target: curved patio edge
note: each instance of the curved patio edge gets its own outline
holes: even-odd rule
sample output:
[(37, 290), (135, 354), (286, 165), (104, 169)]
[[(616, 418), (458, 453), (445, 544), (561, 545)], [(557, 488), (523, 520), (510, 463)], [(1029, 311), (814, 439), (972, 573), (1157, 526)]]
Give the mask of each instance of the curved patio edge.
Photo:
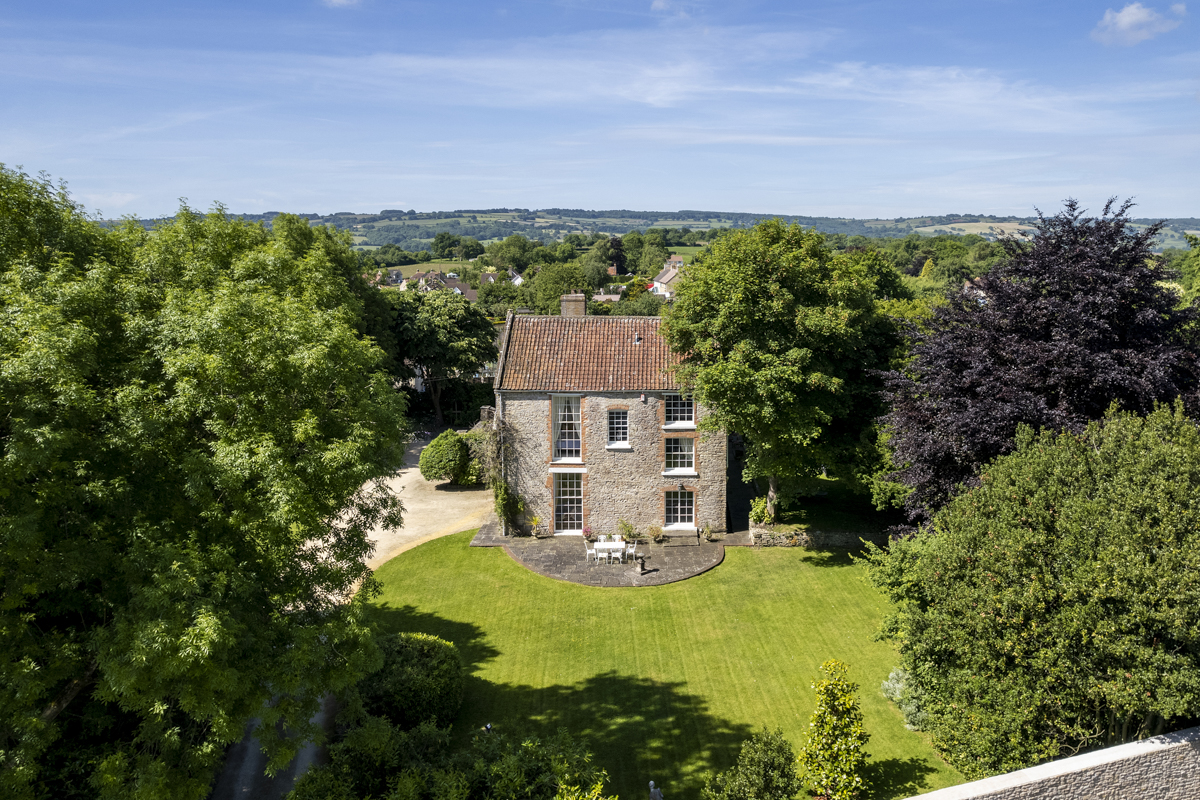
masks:
[(632, 563), (600, 564), (586, 560), (583, 537), (568, 536), (539, 539), (531, 537), (505, 537), (500, 534), (499, 525), (487, 521), (470, 543), (474, 547), (502, 547), (511, 558), (526, 569), (548, 578), (594, 587), (644, 587), (665, 585), (685, 580), (707, 572), (724, 561), (724, 542), (707, 542), (689, 537), (670, 544), (638, 546), (637, 553), (646, 555), (646, 572), (642, 573), (639, 565)]

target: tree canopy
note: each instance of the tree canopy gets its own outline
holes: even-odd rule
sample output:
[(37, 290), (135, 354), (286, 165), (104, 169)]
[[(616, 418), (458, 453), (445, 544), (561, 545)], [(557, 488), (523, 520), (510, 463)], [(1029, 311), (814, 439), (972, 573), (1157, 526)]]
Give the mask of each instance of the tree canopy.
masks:
[(296, 220), (267, 229), (183, 208), (173, 222), (151, 233), (131, 223), (111, 232), (90, 221), (62, 189), (0, 167), (0, 285), (5, 313), (0, 329), (0, 401), (3, 405), (0, 474), (0, 794), (31, 798), (35, 782), (61, 794), (69, 780), (84, 780), (102, 797), (203, 798), (226, 745), (241, 738), (251, 717), (262, 719), (257, 734), (279, 767), (313, 731), (309, 722), (323, 693), (357, 679), (373, 656), (360, 606), (372, 585), (364, 560), (372, 547), (366, 535), (376, 524), (398, 525), (400, 505), (377, 481), (402, 463), (405, 404), (383, 369), (387, 356), (363, 331), (373, 326), (350, 237)]
[(1020, 429), (1014, 451), (986, 467), (979, 486), (958, 496), (933, 517), (928, 534), (892, 543), (888, 553), (874, 551), (870, 575), (898, 607), (888, 627), (900, 645), (903, 663), (917, 687), (909, 693), (935, 743), (949, 761), (970, 778), (1022, 768), (1046, 760), (1162, 732), (1167, 722), (1193, 719), (1200, 711), (1200, 480), (1200, 430), (1178, 404), (1160, 407), (1147, 416), (1115, 411), (1076, 434)]
[(709, 256), (690, 266), (680, 278), (675, 301), (665, 315), (662, 334), (682, 360), (676, 371), (679, 381), (711, 412), (704, 425), (747, 436), (747, 478), (769, 476), (768, 514), (774, 517), (774, 496), (778, 475), (814, 475), (824, 468), (853, 478), (871, 446), (867, 432), (881, 409), (877, 371), (886, 367), (897, 338), (892, 322), (875, 311), (875, 283), (856, 254), (832, 254), (818, 232), (772, 221), (718, 239)]
[(474, 373), (486, 363), (497, 358), (496, 331), (483, 309), (451, 290), (437, 290), (428, 292), (388, 290), (386, 294), (395, 309), (393, 333), (406, 364), (420, 376), (428, 389), (438, 423), (443, 421), (440, 399), (446, 381), (458, 375)]
[(561, 264), (547, 264), (539, 269), (533, 284), (536, 302), (536, 310), (542, 314), (560, 314), (560, 301), (563, 294), (584, 293), (589, 299), (592, 293), (592, 285), (585, 276), (583, 270), (578, 262), (568, 262)]
[(1160, 268), (1150, 250), (1159, 227), (1134, 228), (1126, 217), (1130, 202), (1114, 209), (1111, 200), (1099, 218), (1086, 218), (1074, 201), (1068, 201), (1062, 213), (1042, 218), (1031, 242), (1005, 240), (1007, 258), (969, 290), (952, 292), (947, 303), (935, 307), (926, 331), (914, 333), (913, 360), (888, 380), (892, 409), (885, 419), (898, 480), (913, 490), (906, 501), (910, 513), (919, 520), (943, 503), (987, 461), (1011, 450), (1018, 424), (1078, 432), (1115, 402), (1128, 409), (1146, 412), (1157, 402), (1183, 396), (1190, 410), (1196, 411), (1200, 371), (1196, 307), (1178, 307), (1178, 295), (1163, 282), (1174, 275)]

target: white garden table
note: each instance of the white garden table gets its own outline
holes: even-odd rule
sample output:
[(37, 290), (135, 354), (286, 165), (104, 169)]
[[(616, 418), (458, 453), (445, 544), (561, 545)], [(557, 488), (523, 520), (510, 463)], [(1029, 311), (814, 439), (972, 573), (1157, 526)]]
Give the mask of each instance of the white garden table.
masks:
[(618, 553), (625, 550), (626, 542), (622, 541), (597, 541), (594, 546), (598, 555), (604, 553), (614, 552)]

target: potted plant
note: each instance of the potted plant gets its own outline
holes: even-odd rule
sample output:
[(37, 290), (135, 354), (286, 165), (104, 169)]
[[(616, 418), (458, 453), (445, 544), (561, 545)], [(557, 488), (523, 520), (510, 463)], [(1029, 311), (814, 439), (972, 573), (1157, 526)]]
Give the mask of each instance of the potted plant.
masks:
[(647, 535), (655, 544), (663, 544), (667, 541), (668, 537), (660, 526), (655, 525), (647, 528)]
[(586, 524), (582, 530), (582, 534), (584, 539), (589, 542), (594, 542), (596, 538), (592, 528)]
[(638, 539), (638, 535), (636, 530), (632, 524), (623, 519), (618, 519), (618, 535), (625, 541), (637, 543)]

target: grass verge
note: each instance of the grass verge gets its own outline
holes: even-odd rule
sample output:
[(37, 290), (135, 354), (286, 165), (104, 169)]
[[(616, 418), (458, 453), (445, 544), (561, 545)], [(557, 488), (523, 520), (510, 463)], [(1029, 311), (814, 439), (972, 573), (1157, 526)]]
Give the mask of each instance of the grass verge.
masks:
[(698, 798), (705, 772), (731, 766), (744, 739), (763, 724), (781, 728), (796, 749), (802, 744), (813, 708), (812, 682), (822, 661), (836, 657), (850, 664), (871, 738), (871, 775), (878, 798), (899, 798), (961, 782), (963, 778), (935, 754), (924, 735), (905, 730), (899, 713), (877, 689), (897, 660), (891, 646), (874, 640), (886, 605), (843, 551), (729, 548), (720, 568), (668, 587), (594, 588), (544, 578), (521, 567), (501, 549), (468, 548), (472, 531), (432, 541), (392, 559), (376, 573), (385, 587), (372, 612), (384, 630), (431, 632), (458, 644), (470, 673), (464, 705), (455, 726), (459, 738), (489, 722), (506, 730), (545, 735), (563, 726), (586, 739), (598, 762), (610, 775), (612, 789), (628, 800), (645, 795), (648, 780), (655, 780), (671, 798)]

